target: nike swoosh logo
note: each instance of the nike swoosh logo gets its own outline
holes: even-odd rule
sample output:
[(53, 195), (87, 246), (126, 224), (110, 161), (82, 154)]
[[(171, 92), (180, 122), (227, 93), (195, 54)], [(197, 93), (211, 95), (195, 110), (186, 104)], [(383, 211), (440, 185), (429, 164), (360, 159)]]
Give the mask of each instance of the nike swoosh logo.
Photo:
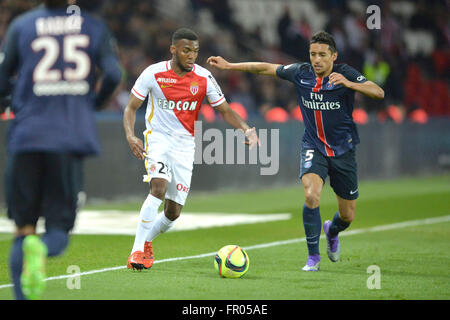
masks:
[(300, 80), (301, 84), (311, 84), (308, 82), (306, 82), (302, 80)]
[(152, 221), (150, 220), (151, 221), (146, 221), (142, 219), (141, 222), (146, 223), (148, 223)]
[(358, 189), (354, 190), (356, 191), (350, 191), (350, 195), (352, 195), (356, 193), (357, 191), (358, 193)]
[(161, 85), (161, 88), (165, 88), (172, 87), (172, 85)]

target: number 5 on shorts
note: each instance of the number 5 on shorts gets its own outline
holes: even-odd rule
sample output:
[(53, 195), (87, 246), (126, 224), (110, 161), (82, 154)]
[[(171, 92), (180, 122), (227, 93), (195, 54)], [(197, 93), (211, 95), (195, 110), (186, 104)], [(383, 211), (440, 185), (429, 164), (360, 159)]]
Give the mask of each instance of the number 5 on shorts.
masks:
[(312, 149), (308, 150), (306, 152), (305, 162), (307, 161), (311, 161), (314, 155), (314, 150)]

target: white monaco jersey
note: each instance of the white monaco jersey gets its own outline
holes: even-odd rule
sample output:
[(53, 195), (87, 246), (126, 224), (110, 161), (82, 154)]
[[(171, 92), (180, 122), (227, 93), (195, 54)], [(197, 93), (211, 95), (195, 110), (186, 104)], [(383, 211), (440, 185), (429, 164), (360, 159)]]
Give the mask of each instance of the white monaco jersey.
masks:
[(148, 96), (148, 103), (146, 111), (146, 129), (145, 136), (154, 130), (176, 136), (194, 136), (194, 123), (198, 118), (199, 110), (206, 95), (211, 106), (214, 107), (219, 105), (226, 101), (221, 89), (212, 75), (208, 70), (196, 64), (194, 65), (193, 69), (182, 77), (179, 76), (172, 70), (170, 61), (164, 61), (149, 66), (144, 70), (136, 81), (131, 91), (138, 99), (143, 100)]

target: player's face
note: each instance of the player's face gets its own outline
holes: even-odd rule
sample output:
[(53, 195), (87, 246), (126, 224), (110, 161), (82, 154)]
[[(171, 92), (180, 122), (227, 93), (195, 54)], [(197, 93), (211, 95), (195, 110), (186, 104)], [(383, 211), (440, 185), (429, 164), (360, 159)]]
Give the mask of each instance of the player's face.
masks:
[(197, 58), (199, 50), (199, 44), (198, 40), (194, 40), (180, 39), (175, 44), (171, 46), (170, 50), (173, 56), (173, 60), (182, 71), (187, 72), (191, 71)]
[(310, 60), (316, 75), (321, 76), (329, 74), (332, 70), (333, 64), (337, 57), (337, 52), (332, 53), (329, 48), (328, 44), (316, 43), (310, 44)]

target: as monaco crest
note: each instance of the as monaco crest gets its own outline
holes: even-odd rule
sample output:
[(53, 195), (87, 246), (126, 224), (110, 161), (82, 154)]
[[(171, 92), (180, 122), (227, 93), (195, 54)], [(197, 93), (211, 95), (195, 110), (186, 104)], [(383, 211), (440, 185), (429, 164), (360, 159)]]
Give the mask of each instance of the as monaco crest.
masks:
[(191, 82), (190, 90), (193, 95), (196, 95), (199, 90), (199, 86), (198, 83), (194, 82), (192, 84)]

